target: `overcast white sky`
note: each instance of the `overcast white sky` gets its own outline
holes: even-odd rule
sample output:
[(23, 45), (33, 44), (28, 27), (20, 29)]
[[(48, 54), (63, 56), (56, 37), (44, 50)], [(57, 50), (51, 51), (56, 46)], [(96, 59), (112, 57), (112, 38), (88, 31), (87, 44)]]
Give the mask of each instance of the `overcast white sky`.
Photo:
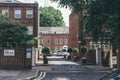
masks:
[(44, 1), (46, 0), (19, 0), (20, 1), (28, 3), (28, 2), (31, 3), (35, 2), (36, 1), (39, 3), (39, 6), (44, 6), (48, 5), (60, 10), (61, 10), (62, 14), (62, 15), (67, 26), (69, 26), (69, 17), (70, 13), (71, 13), (69, 9), (63, 8), (58, 7), (58, 4), (56, 3), (52, 3), (48, 0)]

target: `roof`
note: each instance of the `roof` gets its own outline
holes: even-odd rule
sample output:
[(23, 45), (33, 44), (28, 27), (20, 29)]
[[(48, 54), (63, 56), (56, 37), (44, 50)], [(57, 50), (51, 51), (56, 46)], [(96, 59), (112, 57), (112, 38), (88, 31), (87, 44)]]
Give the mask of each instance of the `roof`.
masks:
[(69, 27), (40, 27), (40, 33), (43, 33), (41, 34), (46, 33), (46, 34), (49, 33), (47, 34), (52, 33), (63, 34), (67, 33), (68, 35), (69, 31)]

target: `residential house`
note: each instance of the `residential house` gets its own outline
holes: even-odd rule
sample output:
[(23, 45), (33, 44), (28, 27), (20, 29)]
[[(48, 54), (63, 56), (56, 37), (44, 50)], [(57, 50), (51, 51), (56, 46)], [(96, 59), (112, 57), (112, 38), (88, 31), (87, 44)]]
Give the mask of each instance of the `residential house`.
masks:
[(61, 51), (65, 48), (66, 50), (68, 46), (68, 38), (69, 32), (68, 27), (40, 27), (40, 34), (39, 32), (40, 38), (40, 44), (38, 44), (42, 47), (46, 47), (50, 48), (50, 50), (54, 52)]

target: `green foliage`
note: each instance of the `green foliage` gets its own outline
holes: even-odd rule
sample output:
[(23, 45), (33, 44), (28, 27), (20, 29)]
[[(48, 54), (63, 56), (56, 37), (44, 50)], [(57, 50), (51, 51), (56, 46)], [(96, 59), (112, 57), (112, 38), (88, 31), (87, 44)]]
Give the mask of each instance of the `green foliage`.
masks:
[(73, 51), (72, 48), (68, 48), (67, 52), (70, 53)]
[(37, 37), (31, 38), (33, 37), (28, 37), (30, 38), (26, 43), (26, 44), (36, 46), (34, 45), (38, 42), (39, 38)]
[(74, 52), (75, 54), (79, 52), (78, 48), (73, 48), (72, 52), (73, 50), (73, 54)]
[(65, 26), (64, 19), (63, 21), (62, 12), (61, 14), (60, 10), (58, 10), (52, 7), (40, 7), (39, 12), (40, 10), (40, 27), (61, 27)]
[(88, 18), (88, 22), (86, 27), (86, 31), (87, 33), (91, 33), (91, 34), (93, 38), (93, 40), (97, 42), (99, 39), (102, 42), (111, 43), (112, 47), (114, 47), (119, 48), (120, 46), (120, 26), (119, 28), (120, 24), (120, 10), (119, 12), (120, 6), (120, 1), (118, 0), (94, 0), (96, 1), (92, 2), (88, 9), (89, 14)]
[[(84, 35), (86, 36), (90, 36), (93, 37), (93, 41), (97, 42), (98, 40), (102, 42), (101, 43), (105, 42), (107, 43), (111, 43), (112, 47), (119, 48), (120, 46), (120, 26), (119, 28), (120, 24), (120, 1), (118, 0), (52, 0), (50, 1), (57, 2), (58, 2), (61, 7), (67, 7), (65, 8), (69, 7), (74, 13), (79, 12), (80, 12), (85, 9), (87, 9), (89, 13), (89, 17), (88, 15), (86, 18), (83, 19), (85, 20), (87, 19), (86, 23), (87, 22), (82, 31), (84, 31)], [(81, 21), (81, 16), (80, 19)]]
[(5, 18), (2, 16), (0, 16), (0, 46), (5, 47), (11, 48), (18, 47), (24, 47), (29, 39), (28, 36), (29, 38), (27, 31), (28, 33), (28, 30), (26, 26), (24, 25), (22, 25), (12, 20)]
[(84, 9), (88, 7), (87, 6), (94, 0), (50, 0), (53, 2), (57, 2), (58, 3), (60, 7), (64, 7), (69, 8), (73, 11), (72, 12), (78, 13)]
[(82, 46), (80, 49), (81, 54), (82, 53), (86, 53), (88, 50), (89, 49), (85, 46)]
[(42, 53), (48, 55), (46, 54), (50, 54), (50, 49), (46, 47), (42, 49)]

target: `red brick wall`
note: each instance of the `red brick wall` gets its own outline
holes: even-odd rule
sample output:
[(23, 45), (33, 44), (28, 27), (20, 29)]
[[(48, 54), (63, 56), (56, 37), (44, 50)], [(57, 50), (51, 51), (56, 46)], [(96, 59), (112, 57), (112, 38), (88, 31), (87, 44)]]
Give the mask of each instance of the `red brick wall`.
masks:
[(79, 16), (76, 14), (71, 13), (69, 17), (69, 47), (72, 48), (76, 48), (74, 47), (78, 48), (79, 47), (78, 42), (78, 38), (79, 32), (78, 34), (79, 30)]

